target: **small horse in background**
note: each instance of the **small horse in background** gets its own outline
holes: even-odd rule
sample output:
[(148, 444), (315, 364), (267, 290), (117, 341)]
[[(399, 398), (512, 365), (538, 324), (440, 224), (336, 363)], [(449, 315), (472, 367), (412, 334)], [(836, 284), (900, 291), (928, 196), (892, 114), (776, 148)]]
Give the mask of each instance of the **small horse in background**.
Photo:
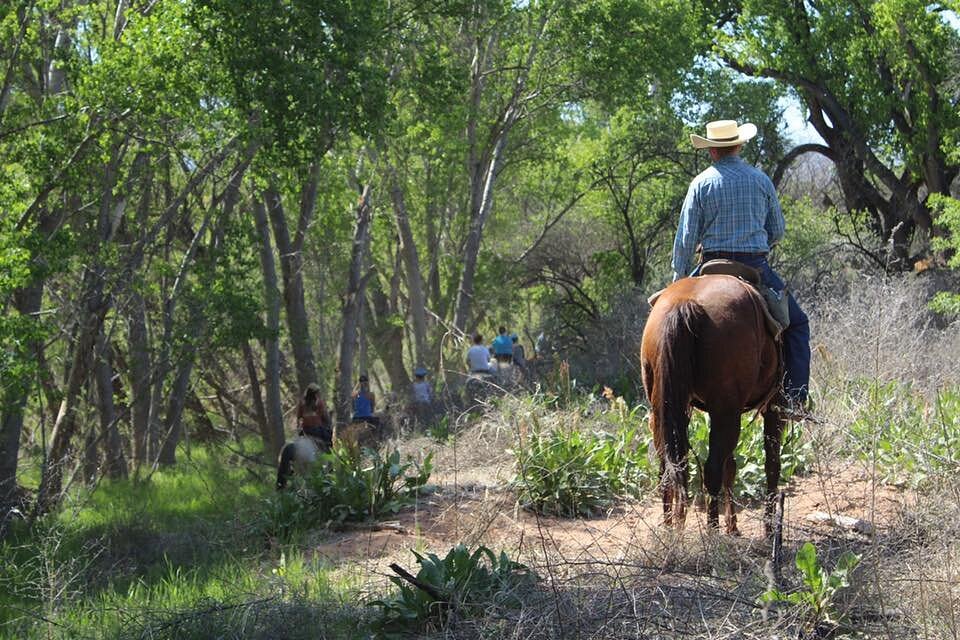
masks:
[(334, 442), (358, 450), (365, 447), (377, 447), (384, 436), (384, 427), (360, 421), (335, 427), (331, 442), (308, 435), (300, 435), (292, 441), (285, 444), (279, 453), (276, 486), (277, 491), (284, 489), (293, 473), (307, 476), (321, 454), (331, 451)]
[(643, 383), (651, 406), (650, 425), (659, 462), (665, 524), (683, 528), (686, 513), (688, 474), (688, 433), (691, 405), (710, 414), (709, 451), (703, 475), (708, 498), (708, 525), (719, 528), (719, 500), (724, 499), (727, 534), (738, 534), (732, 493), (736, 471), (734, 452), (739, 439), (742, 412), (757, 410), (763, 414), (766, 487), (764, 531), (769, 534), (780, 470), (780, 452), (783, 421), (772, 402), (779, 395), (782, 373), (779, 348), (766, 326), (761, 294), (744, 282), (730, 275), (708, 275), (678, 280), (661, 292), (655, 301), (643, 333), (641, 355)]
[(285, 488), (290, 477), (295, 472), (302, 475), (307, 475), (311, 467), (315, 464), (320, 453), (327, 451), (331, 448), (318, 439), (307, 435), (301, 435), (292, 441), (285, 444), (279, 455), (277, 472), (276, 489), (281, 490)]

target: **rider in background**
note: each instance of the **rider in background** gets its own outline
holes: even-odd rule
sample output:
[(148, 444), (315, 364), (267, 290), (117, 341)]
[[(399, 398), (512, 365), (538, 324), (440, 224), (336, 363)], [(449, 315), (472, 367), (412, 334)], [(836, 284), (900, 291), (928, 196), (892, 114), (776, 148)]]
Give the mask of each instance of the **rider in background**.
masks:
[(418, 422), (429, 422), (432, 415), (433, 405), (433, 390), (431, 385), (426, 379), (427, 373), (427, 369), (419, 365), (414, 371), (415, 380), (411, 387), (412, 397), (411, 413)]
[(500, 363), (508, 363), (512, 362), (513, 356), (513, 343), (504, 326), (498, 327), (498, 335), (493, 341), (491, 345), (496, 360)]
[(520, 369), (524, 369), (526, 364), (525, 353), (524, 346), (518, 342), (518, 335), (514, 333), (510, 336), (512, 343), (512, 361), (514, 365)]
[(421, 366), (416, 368), (414, 371), (415, 380), (412, 386), (413, 400), (415, 404), (419, 404), (430, 405), (433, 400), (433, 391), (430, 383), (426, 381), (427, 369)]
[(487, 348), (483, 345), (483, 338), (480, 333), (476, 333), (473, 337), (473, 345), (468, 350), (466, 355), (467, 367), (471, 373), (490, 373), (489, 352)]
[(315, 383), (309, 383), (302, 400), (297, 407), (297, 434), (310, 436), (318, 440), (328, 448), (332, 447), (332, 430), (330, 417), (324, 403), (320, 397), (320, 387)]
[[(721, 120), (706, 124), (707, 138), (692, 134), (691, 141), (695, 148), (709, 150), (713, 165), (692, 180), (683, 205), (673, 250), (674, 281), (689, 275), (697, 244), (702, 246), (702, 263), (715, 259), (730, 259), (757, 269), (765, 285), (779, 292), (785, 289), (784, 283), (768, 264), (767, 256), (772, 246), (784, 236), (785, 221), (773, 183), (763, 172), (747, 164), (739, 155), (743, 144), (756, 135), (757, 127), (749, 122), (739, 126), (733, 120)], [(803, 417), (808, 392), (810, 359), (808, 319), (793, 297), (788, 294), (790, 323), (783, 333), (784, 356), (786, 368), (784, 387), (787, 403), (785, 414), (789, 417)]]
[(364, 422), (378, 427), (380, 422), (378, 417), (374, 415), (376, 399), (374, 394), (369, 388), (369, 380), (366, 374), (360, 374), (358, 381), (358, 388), (353, 397), (353, 411), (352, 422)]

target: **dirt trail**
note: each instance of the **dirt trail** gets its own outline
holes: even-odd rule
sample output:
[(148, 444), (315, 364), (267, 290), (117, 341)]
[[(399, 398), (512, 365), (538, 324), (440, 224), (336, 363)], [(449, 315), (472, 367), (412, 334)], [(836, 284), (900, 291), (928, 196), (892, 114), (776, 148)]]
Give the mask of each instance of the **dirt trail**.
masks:
[[(643, 500), (622, 503), (603, 516), (589, 519), (541, 518), (517, 507), (515, 493), (508, 488), (512, 461), (506, 434), (486, 431), (463, 436), (455, 446), (443, 446), (425, 438), (404, 442), (403, 452), (415, 455), (434, 450), (434, 492), (422, 498), (415, 508), (399, 513), (385, 529), (332, 532), (320, 539), (313, 552), (334, 566), (358, 562), (384, 572), (388, 563), (399, 559), (408, 566), (413, 562), (408, 550), (430, 551), (441, 555), (457, 543), (482, 544), (494, 549), (505, 549), (515, 557), (558, 557), (570, 564), (589, 561), (614, 562), (644, 554), (646, 549), (669, 546), (671, 534), (660, 523), (662, 518), (657, 497), (652, 494)], [(851, 464), (826, 466), (790, 482), (786, 489), (784, 536), (787, 541), (814, 540), (827, 536), (857, 537), (863, 535), (830, 522), (814, 522), (807, 518), (816, 511), (868, 522), (880, 535), (898, 524), (905, 509), (910, 509), (909, 493), (873, 483), (865, 470)], [(762, 505), (749, 502), (738, 510), (738, 523), (742, 536), (735, 544), (761, 554), (766, 546), (762, 536)], [(684, 536), (710, 536), (702, 509), (692, 508), (685, 524)]]

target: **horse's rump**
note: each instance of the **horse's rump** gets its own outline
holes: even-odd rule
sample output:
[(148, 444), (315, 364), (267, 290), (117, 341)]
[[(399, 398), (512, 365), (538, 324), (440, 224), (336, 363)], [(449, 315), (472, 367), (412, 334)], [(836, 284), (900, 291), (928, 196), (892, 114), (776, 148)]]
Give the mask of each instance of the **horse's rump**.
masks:
[[(732, 454), (740, 432), (740, 414), (748, 409), (764, 407), (779, 387), (777, 347), (766, 328), (760, 296), (751, 286), (727, 274), (678, 280), (663, 291), (653, 308), (644, 329), (641, 355), (644, 384), (651, 406), (650, 423), (656, 449), (660, 458), (665, 520), (682, 526), (686, 504), (688, 434), (691, 404), (710, 413), (710, 453), (703, 475), (712, 500), (718, 496), (725, 469), (735, 469)], [(730, 506), (728, 530), (736, 530), (735, 517)], [(715, 505), (710, 517), (715, 520)]]
[(285, 444), (279, 455), (278, 464), (278, 471), (276, 485), (277, 489), (282, 489), (286, 486), (287, 480), (294, 470), (304, 474), (316, 461), (320, 452), (320, 448), (313, 437), (302, 435), (292, 441)]

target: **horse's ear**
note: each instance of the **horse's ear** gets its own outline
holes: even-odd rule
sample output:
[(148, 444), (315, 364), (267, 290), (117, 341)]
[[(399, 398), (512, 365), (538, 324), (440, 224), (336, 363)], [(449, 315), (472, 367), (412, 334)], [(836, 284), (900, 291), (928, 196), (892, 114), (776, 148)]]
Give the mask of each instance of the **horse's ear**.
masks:
[(649, 296), (647, 300), (649, 304), (652, 308), (656, 302), (661, 295), (666, 289), (662, 289)]

